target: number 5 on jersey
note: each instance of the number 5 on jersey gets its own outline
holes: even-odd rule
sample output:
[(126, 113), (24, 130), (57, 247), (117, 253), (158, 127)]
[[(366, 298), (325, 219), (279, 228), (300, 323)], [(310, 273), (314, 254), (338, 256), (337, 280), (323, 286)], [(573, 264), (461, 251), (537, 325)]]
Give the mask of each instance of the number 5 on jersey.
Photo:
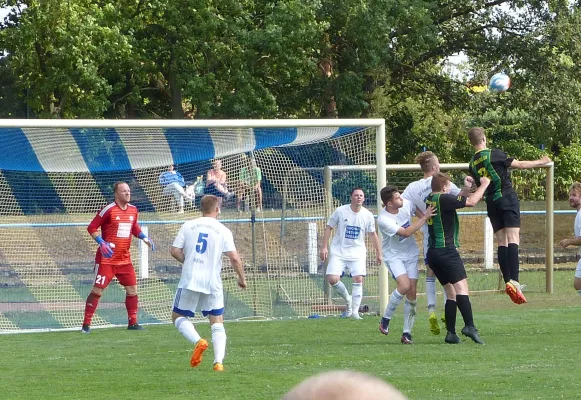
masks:
[(199, 233), (198, 240), (196, 246), (196, 252), (200, 254), (202, 254), (206, 251), (207, 247), (207, 240), (208, 234), (206, 233)]

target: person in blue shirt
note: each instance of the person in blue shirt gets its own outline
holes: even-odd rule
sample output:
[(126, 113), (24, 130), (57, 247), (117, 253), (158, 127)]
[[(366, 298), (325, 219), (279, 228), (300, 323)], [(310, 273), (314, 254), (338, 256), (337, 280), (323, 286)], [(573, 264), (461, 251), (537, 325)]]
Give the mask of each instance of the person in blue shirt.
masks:
[(174, 165), (170, 165), (167, 172), (162, 173), (159, 177), (159, 182), (163, 189), (163, 195), (174, 197), (179, 213), (184, 213), (184, 199), (191, 201), (193, 201), (192, 197), (185, 192), (185, 181), (181, 174), (175, 170)]

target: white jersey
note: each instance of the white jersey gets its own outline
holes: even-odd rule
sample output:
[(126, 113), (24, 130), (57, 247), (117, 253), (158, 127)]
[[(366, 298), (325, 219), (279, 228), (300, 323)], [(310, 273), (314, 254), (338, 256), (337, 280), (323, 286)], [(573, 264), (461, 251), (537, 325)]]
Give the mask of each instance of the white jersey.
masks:
[[(576, 238), (581, 237), (581, 209), (577, 211), (576, 217), (574, 223), (574, 234)], [(579, 249), (580, 255), (581, 253), (581, 246)]]
[[(413, 206), (412, 214), (415, 214), (415, 210), (418, 209), (424, 214), (426, 210), (425, 200), (432, 191), (431, 186), (432, 178), (431, 176), (411, 183), (407, 186), (402, 195), (403, 198), (409, 200)], [(424, 224), (421, 228), (424, 240), (424, 248), (427, 248), (428, 236), (428, 225)], [(461, 191), (454, 183), (450, 183), (451, 187), (450, 194), (454, 195), (458, 195)]]
[(401, 228), (408, 228), (412, 223), (413, 211), (414, 207), (409, 200), (403, 198), (403, 206), (399, 208), (397, 214), (393, 214), (386, 211), (385, 208), (381, 209), (377, 220), (380, 233), (382, 234), (382, 250), (384, 259), (388, 262), (391, 259), (397, 258), (402, 259), (410, 259), (418, 256), (419, 252), (414, 236), (404, 237), (397, 235), (397, 231)]
[(221, 292), (223, 288), (221, 279), (222, 259), (223, 253), (236, 250), (234, 243), (232, 232), (220, 222), (214, 218), (208, 217), (203, 217), (184, 222), (172, 246), (183, 249), (185, 257), (183, 265), (181, 278), (177, 287), (207, 294)]
[(331, 255), (346, 260), (356, 260), (366, 256), (365, 237), (365, 233), (370, 233), (375, 232), (375, 222), (373, 214), (363, 206), (360, 211), (356, 213), (351, 210), (350, 204), (336, 208), (326, 224), (336, 230), (331, 245)]

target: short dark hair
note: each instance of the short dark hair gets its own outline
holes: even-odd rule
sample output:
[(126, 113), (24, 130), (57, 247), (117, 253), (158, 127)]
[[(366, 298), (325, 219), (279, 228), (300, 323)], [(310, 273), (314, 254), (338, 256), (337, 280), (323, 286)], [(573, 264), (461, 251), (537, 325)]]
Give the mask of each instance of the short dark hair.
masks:
[(398, 188), (393, 185), (389, 185), (381, 189), (380, 193), (380, 197), (384, 206), (387, 206), (387, 203), (392, 200), (395, 194), (399, 192)]
[(432, 192), (438, 192), (442, 191), (444, 185), (451, 180), (449, 176), (447, 174), (440, 172), (438, 172), (434, 174), (432, 178), (431, 185)]
[(365, 193), (363, 189), (364, 188), (358, 187), (354, 187), (351, 191), (350, 195), (352, 196), (354, 192), (354, 191), (359, 190), (360, 190), (364, 193)]

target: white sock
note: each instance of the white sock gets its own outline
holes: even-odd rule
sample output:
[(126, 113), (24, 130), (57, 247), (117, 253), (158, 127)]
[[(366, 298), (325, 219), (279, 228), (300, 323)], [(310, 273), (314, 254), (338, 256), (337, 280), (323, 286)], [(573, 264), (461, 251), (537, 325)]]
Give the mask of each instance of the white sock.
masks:
[(447, 295), (445, 290), (443, 287), (443, 304), (445, 304), (448, 298), (447, 299)]
[(178, 331), (180, 333), (189, 341), (194, 344), (198, 342), (201, 338), (191, 321), (185, 317), (179, 317), (174, 324)]
[(430, 313), (435, 312), (436, 304), (436, 278), (434, 277), (426, 277), (426, 293), (428, 305), (428, 313)]
[(406, 298), (404, 305), (404, 325), (403, 332), (411, 333), (415, 320), (417, 300), (410, 300)]
[(216, 323), (211, 326), (212, 336), (212, 340), (214, 351), (214, 363), (222, 363), (225, 355), (226, 347), (226, 341), (227, 337), (225, 331), (223, 323)]
[(353, 283), (352, 294), (352, 314), (358, 314), (360, 306), (362, 299), (363, 290), (362, 283)]
[(334, 285), (332, 285), (332, 286), (339, 295), (347, 302), (349, 302), (349, 295), (348, 291), (345, 286), (341, 281), (339, 281)]
[(392, 293), (389, 299), (388, 305), (384, 313), (383, 317), (388, 319), (392, 319), (393, 314), (402, 300), (404, 296), (400, 294), (396, 288)]
[(581, 297), (581, 290), (578, 290), (578, 293)]

